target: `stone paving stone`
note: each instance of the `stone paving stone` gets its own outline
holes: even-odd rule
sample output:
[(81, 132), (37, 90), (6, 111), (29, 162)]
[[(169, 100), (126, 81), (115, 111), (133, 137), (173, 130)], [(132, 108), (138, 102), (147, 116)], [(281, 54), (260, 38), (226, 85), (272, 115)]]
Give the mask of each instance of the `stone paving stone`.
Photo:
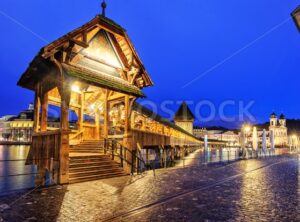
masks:
[[(49, 221), (101, 221), (106, 218), (118, 215), (139, 207), (179, 193), (191, 191), (196, 188), (207, 186), (215, 182), (240, 174), (240, 176), (208, 188), (173, 198), (169, 202), (155, 206), (145, 211), (128, 218), (119, 219), (115, 221), (286, 221), (300, 221), (298, 201), (300, 190), (298, 183), (298, 158), (291, 156), (284, 156), (265, 159), (240, 161), (228, 164), (205, 165), (158, 170), (154, 176), (152, 172), (133, 177), (124, 177), (49, 188), (36, 190), (23, 197), (24, 193), (19, 193), (0, 198), (0, 206), (7, 204), (9, 208), (0, 213), (0, 217), (5, 221)], [(280, 163), (252, 172), (248, 171), (275, 163)]]

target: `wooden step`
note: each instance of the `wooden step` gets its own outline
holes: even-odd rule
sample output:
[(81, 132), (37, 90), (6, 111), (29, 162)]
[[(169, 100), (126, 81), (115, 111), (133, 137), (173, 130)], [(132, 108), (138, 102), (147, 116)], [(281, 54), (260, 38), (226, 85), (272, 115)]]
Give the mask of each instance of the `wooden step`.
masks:
[(74, 149), (70, 149), (69, 152), (72, 153), (95, 153), (104, 154), (104, 151), (102, 150), (86, 150)]
[(72, 178), (80, 177), (91, 176), (106, 175), (119, 173), (123, 173), (123, 170), (116, 168), (114, 169), (103, 169), (99, 170), (91, 169), (83, 171), (74, 171), (69, 173), (69, 177)]
[(108, 163), (113, 163), (115, 162), (110, 159), (102, 158), (104, 159), (85, 159), (87, 160), (83, 159), (71, 159), (70, 161), (70, 165), (75, 164), (89, 164), (96, 163), (100, 164), (103, 163), (101, 164)]
[(82, 159), (86, 160), (87, 159), (105, 159), (105, 158), (107, 159), (111, 159), (110, 156), (103, 154), (99, 154), (95, 155), (87, 154), (88, 155), (80, 156), (73, 156), (69, 157), (73, 160), (73, 159), (75, 160)]
[(69, 179), (70, 183), (75, 183), (88, 181), (109, 178), (120, 176), (124, 176), (127, 175), (117, 162), (113, 161), (109, 155), (105, 155), (103, 145), (104, 145), (103, 141), (96, 141), (90, 140), (92, 141), (84, 141), (81, 143), (70, 147), (70, 161), (69, 168), (70, 170), (69, 175)]
[(70, 149), (104, 149), (104, 147), (100, 146), (96, 147), (98, 146), (88, 146), (84, 145), (86, 146), (71, 146)]
[(111, 166), (112, 165), (108, 165), (100, 166), (97, 165), (93, 166), (82, 166), (80, 167), (78, 166), (70, 168), (70, 172), (79, 172), (91, 170), (98, 170), (100, 171), (106, 169), (104, 170), (109, 169), (120, 169), (119, 165), (115, 165)]
[(119, 166), (119, 164), (110, 160), (108, 161), (109, 160), (105, 160), (101, 161), (87, 161), (83, 162), (83, 161), (80, 162), (70, 161), (70, 165), (69, 163), (70, 168), (82, 167), (90, 165), (91, 166), (97, 166), (101, 167), (102, 165), (102, 167), (109, 166)]
[(116, 174), (103, 175), (95, 176), (90, 176), (74, 178), (70, 178), (69, 181), (70, 184), (85, 182), (97, 180), (106, 179), (117, 177), (128, 176), (127, 174), (122, 173), (118, 173)]

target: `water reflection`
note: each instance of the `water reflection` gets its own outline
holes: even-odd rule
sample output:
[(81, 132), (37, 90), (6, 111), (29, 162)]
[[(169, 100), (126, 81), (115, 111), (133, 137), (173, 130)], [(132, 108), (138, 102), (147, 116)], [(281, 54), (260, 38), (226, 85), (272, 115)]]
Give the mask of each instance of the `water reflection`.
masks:
[(6, 192), (20, 189), (31, 188), (35, 186), (35, 179), (36, 167), (31, 165), (25, 165), (28, 152), (30, 147), (28, 146), (0, 146), (0, 194), (6, 193)]
[[(205, 163), (212, 163), (227, 162), (239, 160), (241, 158), (241, 154), (242, 150), (239, 148), (209, 148), (208, 150), (200, 149), (193, 153), (180, 160), (175, 160), (175, 165), (180, 166), (197, 165)], [(251, 149), (247, 149), (246, 152), (246, 159), (257, 158), (257, 157), (262, 158), (270, 156), (282, 155), (288, 153), (288, 149), (286, 148), (282, 148), (280, 149), (276, 149), (274, 153), (270, 150), (266, 151), (265, 152), (261, 151), (256, 152)]]

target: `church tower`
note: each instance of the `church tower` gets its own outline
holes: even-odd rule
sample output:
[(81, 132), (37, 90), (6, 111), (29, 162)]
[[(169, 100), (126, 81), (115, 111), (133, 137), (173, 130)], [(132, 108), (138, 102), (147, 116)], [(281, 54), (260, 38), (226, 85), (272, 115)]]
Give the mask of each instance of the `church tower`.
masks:
[(277, 125), (277, 117), (276, 113), (273, 112), (270, 117), (270, 127), (276, 127)]
[(279, 120), (280, 127), (281, 126), (286, 127), (286, 119), (284, 115), (285, 114), (281, 114)]
[(187, 102), (183, 102), (176, 113), (174, 119), (175, 124), (191, 134), (193, 134), (193, 127), (195, 118), (193, 114), (186, 103)]

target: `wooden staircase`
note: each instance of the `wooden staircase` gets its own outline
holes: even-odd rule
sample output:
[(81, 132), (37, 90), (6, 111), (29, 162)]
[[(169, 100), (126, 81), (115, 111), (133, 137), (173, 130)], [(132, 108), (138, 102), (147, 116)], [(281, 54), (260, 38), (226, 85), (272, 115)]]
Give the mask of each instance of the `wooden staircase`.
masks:
[(104, 154), (103, 142), (99, 141), (84, 141), (77, 145), (70, 147), (70, 154), (69, 177), (69, 182), (72, 183), (84, 182), (89, 181), (102, 179), (123, 176), (127, 175), (117, 162), (113, 161), (109, 155)]

